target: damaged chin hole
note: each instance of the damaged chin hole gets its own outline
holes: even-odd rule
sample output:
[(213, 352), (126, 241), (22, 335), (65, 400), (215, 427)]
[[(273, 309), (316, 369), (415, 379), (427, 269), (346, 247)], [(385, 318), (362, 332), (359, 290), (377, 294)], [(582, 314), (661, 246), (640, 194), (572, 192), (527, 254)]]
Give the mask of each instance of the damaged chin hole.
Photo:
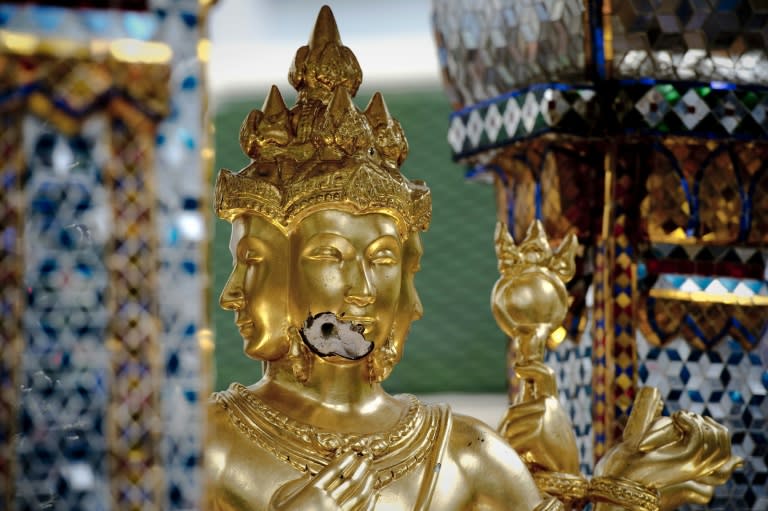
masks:
[(328, 322), (324, 322), (321, 327), (321, 332), (324, 338), (328, 338), (334, 336), (338, 336), (338, 330), (334, 324)]
[(330, 312), (325, 312), (314, 315), (310, 315), (305, 321), (300, 331), (301, 336), (304, 342), (313, 352), (322, 357), (326, 357), (336, 355), (351, 360), (361, 359), (370, 353), (374, 347), (373, 343), (366, 340), (363, 334), (365, 329), (363, 325), (350, 321), (346, 321)]

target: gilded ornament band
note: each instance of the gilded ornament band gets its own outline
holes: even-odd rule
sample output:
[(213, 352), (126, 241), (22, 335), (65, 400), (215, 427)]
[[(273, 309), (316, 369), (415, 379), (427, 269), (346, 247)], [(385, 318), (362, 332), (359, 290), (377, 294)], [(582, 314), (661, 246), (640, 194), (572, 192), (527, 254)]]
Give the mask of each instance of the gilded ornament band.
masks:
[(537, 486), (542, 492), (556, 497), (565, 502), (581, 501), (587, 497), (589, 486), (589, 481), (582, 476), (565, 473), (540, 471), (532, 473)]
[(658, 490), (647, 488), (633, 481), (621, 478), (596, 477), (590, 481), (588, 495), (589, 499), (598, 502), (605, 502), (620, 506), (624, 508), (639, 511), (660, 511), (660, 495)]

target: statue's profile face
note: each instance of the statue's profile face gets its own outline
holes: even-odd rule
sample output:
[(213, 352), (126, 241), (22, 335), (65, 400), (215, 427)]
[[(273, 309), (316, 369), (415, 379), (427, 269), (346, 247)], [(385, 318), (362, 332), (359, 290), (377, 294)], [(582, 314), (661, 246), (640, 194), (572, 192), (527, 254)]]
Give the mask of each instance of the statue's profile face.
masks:
[(236, 217), (232, 224), (230, 251), (233, 257), (233, 270), (220, 296), (221, 307), (235, 312), (235, 322), (244, 341), (244, 351), (249, 357), (261, 360), (276, 360), (286, 353), (288, 346), (286, 330), (287, 323), (288, 253), (289, 245), (287, 237), (269, 221), (260, 216), (244, 214)]
[(291, 315), (299, 326), (308, 316), (324, 312), (331, 312), (348, 320), (365, 325), (364, 337), (380, 347), (390, 334), (397, 312), (402, 280), (402, 241), (395, 222), (390, 216), (378, 213), (358, 215), (338, 210), (327, 210), (313, 213), (302, 220), (290, 235), (292, 272), (290, 289)]
[(419, 232), (412, 232), (403, 247), (403, 274), (401, 288), (401, 296), (396, 320), (396, 324), (393, 334), (393, 341), (397, 354), (397, 361), (401, 359), (405, 341), (411, 326), (412, 322), (422, 318), (423, 314), (423, 307), (415, 285), (415, 275), (420, 269), (420, 264), (423, 248)]

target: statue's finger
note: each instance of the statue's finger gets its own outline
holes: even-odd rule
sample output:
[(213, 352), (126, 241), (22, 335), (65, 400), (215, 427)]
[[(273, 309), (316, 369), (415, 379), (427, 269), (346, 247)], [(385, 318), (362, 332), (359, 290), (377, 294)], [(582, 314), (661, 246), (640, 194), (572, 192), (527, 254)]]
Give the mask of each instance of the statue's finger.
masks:
[[(346, 476), (342, 484), (340, 484), (330, 493), (336, 502), (341, 503), (354, 497), (358, 492), (361, 486), (363, 486), (367, 480), (372, 480), (371, 466), (369, 458), (360, 457), (361, 461), (355, 466), (353, 471)], [(345, 476), (345, 474), (341, 474), (340, 478)]]
[(661, 499), (661, 509), (675, 509), (685, 504), (692, 504), (703, 505), (708, 503), (711, 499), (715, 489), (711, 486), (697, 481), (690, 480), (679, 484), (660, 489)]
[(670, 418), (663, 417), (655, 420), (653, 424), (647, 431), (637, 447), (638, 450), (645, 453), (653, 451), (670, 444), (679, 441), (682, 435)]
[(371, 487), (370, 493), (364, 495), (364, 498), (355, 507), (351, 508), (355, 511), (373, 511), (375, 508), (380, 495), (374, 492)]
[(345, 472), (355, 465), (361, 462), (360, 458), (357, 453), (351, 451), (336, 458), (332, 461), (317, 474), (313, 480), (313, 484), (317, 487), (322, 489), (329, 490), (336, 487), (343, 481)]
[(639, 390), (637, 395), (633, 404), (633, 408), (623, 433), (623, 439), (631, 449), (637, 449), (644, 437), (646, 432), (660, 412), (661, 398), (659, 390), (652, 387), (644, 387)]
[(545, 397), (557, 397), (557, 386), (554, 371), (545, 364), (541, 362), (530, 362), (523, 365), (519, 365), (515, 367), (515, 374), (520, 379), (532, 383), (535, 390), (535, 395), (540, 398)]
[(513, 418), (512, 420), (533, 415), (540, 415), (545, 412), (546, 404), (545, 400), (541, 399), (512, 405), (508, 408), (505, 420), (509, 417)]
[(516, 420), (508, 422), (503, 429), (499, 430), (503, 437), (509, 440), (514, 439), (519, 442), (523, 439), (531, 439), (539, 435), (541, 431), (541, 421), (538, 414), (530, 420), (526, 420), (522, 418), (516, 418)]
[(364, 475), (341, 499), (337, 501), (341, 505), (343, 509), (358, 510), (364, 510), (373, 509), (377, 499), (377, 495), (374, 489), (375, 485), (375, 475), (369, 469)]
[(731, 476), (733, 471), (737, 468), (743, 465), (743, 459), (737, 456), (731, 456), (726, 462), (711, 474), (707, 476), (697, 479), (702, 483), (716, 486), (724, 484)]

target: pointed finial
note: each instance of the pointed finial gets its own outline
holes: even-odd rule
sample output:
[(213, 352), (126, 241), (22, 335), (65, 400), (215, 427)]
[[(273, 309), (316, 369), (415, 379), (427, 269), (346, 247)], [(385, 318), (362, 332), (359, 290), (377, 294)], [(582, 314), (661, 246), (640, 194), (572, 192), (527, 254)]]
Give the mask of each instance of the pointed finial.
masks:
[(370, 122), (372, 127), (376, 127), (382, 125), (386, 125), (390, 122), (391, 117), (382, 95), (380, 92), (375, 92), (364, 112)]
[(399, 167), (405, 159), (408, 153), (408, 145), (399, 122), (391, 117), (383, 97), (380, 92), (376, 92), (371, 99), (364, 113), (375, 133), (376, 147), (383, 159), (385, 163), (391, 166)]
[(334, 91), (326, 113), (327, 118), (337, 122), (341, 120), (348, 115), (353, 115), (357, 114), (356, 108), (349, 93), (345, 87), (337, 87)]
[(272, 85), (269, 94), (263, 104), (262, 109), (264, 116), (268, 119), (285, 114), (287, 115), (288, 110), (279, 89), (276, 85)]
[(525, 261), (532, 264), (542, 264), (549, 260), (552, 255), (552, 250), (549, 244), (543, 224), (540, 220), (536, 219), (529, 227), (524, 240), (520, 245), (520, 250)]
[(510, 234), (506, 223), (502, 222), (497, 222), (494, 235), (494, 239), (499, 271), (504, 274), (513, 269), (518, 265), (522, 263), (522, 257), (519, 250)]
[(552, 258), (549, 266), (561, 279), (565, 283), (569, 282), (574, 276), (576, 271), (575, 256), (578, 249), (578, 239), (574, 233), (569, 233), (563, 240), (554, 254)]
[(322, 6), (308, 44), (299, 48), (289, 71), (289, 81), (300, 94), (325, 104), (329, 101), (334, 88), (338, 86), (345, 86), (353, 97), (356, 93), (362, 80), (362, 72), (356, 58), (350, 49), (342, 45), (336, 22), (329, 6)]
[(330, 42), (341, 45), (341, 40), (336, 21), (334, 16), (329, 6), (323, 5), (320, 10), (315, 24), (310, 36), (308, 45), (310, 50), (321, 49)]

